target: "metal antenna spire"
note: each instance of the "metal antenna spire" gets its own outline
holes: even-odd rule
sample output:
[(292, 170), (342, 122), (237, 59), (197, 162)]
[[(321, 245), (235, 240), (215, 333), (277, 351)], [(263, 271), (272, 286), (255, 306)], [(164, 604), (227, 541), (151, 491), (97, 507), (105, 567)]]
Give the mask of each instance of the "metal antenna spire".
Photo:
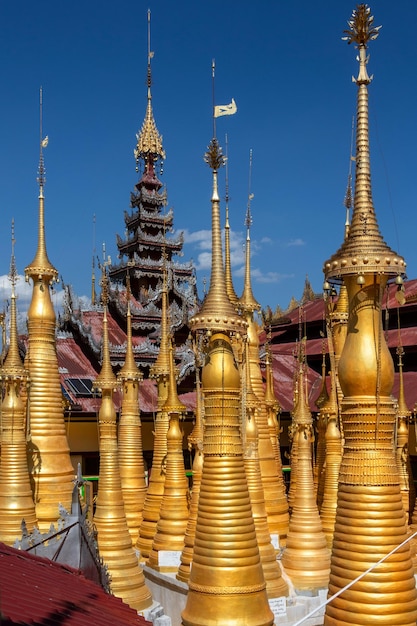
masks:
[(16, 241), (15, 238), (14, 221), (13, 217), (11, 226), (12, 240), (11, 238), (12, 249), (10, 267), (9, 277), (12, 287), (12, 293), (14, 296), (14, 291), (17, 280), (17, 274), (15, 256), (15, 245)]
[(40, 121), (39, 125), (40, 131), (40, 156), (39, 163), (38, 176), (37, 181), (42, 191), (42, 189), (46, 181), (45, 176), (45, 171), (43, 153), (43, 148), (46, 148), (48, 144), (48, 135), (43, 139), (43, 131), (42, 127), (43, 119), (43, 91), (41, 86), (40, 88), (39, 106), (40, 108)]
[(251, 191), (252, 166), (253, 158), (253, 152), (250, 148), (249, 167), (248, 192), (248, 199), (245, 223), (248, 232), (247, 236), (249, 239), (249, 232), (252, 221), (250, 206), (251, 206), (251, 201), (254, 197), (254, 195)]
[(155, 54), (151, 50), (150, 42), (151, 40), (151, 12), (149, 8), (147, 13), (148, 19), (148, 62), (147, 77), (148, 97), (150, 100), (151, 96), (151, 87), (152, 83), (151, 72), (151, 60)]
[(355, 119), (353, 115), (352, 120), (351, 142), (350, 151), (349, 166), (348, 181), (344, 201), (344, 205), (346, 209), (345, 232), (345, 238), (348, 236), (350, 227), (350, 212), (352, 208), (353, 203), (352, 184), (352, 164), (355, 160), (355, 156), (353, 155), (354, 133), (354, 127)]
[(213, 59), (212, 62), (212, 99), (213, 121), (213, 138), (216, 138), (216, 127), (215, 106), (215, 59)]

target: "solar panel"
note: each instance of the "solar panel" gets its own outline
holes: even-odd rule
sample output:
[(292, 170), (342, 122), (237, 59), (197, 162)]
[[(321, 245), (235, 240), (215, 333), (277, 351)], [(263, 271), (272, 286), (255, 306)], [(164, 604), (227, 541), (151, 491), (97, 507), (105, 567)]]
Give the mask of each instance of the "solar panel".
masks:
[(92, 387), (93, 383), (92, 379), (86, 378), (87, 379), (75, 378), (67, 378), (65, 381), (68, 385), (70, 389), (76, 396), (85, 397), (91, 397), (93, 394)]

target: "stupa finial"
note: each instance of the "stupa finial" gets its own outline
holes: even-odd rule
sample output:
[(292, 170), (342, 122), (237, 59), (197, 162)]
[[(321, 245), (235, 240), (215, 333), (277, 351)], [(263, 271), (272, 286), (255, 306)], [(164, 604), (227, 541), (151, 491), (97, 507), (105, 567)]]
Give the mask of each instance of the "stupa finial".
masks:
[(246, 233), (245, 260), (245, 270), (244, 289), (241, 297), (239, 303), (241, 309), (249, 313), (253, 313), (255, 310), (259, 310), (260, 306), (253, 295), (251, 283), (251, 277), (250, 256), (251, 252), (250, 241), (250, 228), (252, 224), (251, 206), (251, 202), (255, 195), (251, 191), (251, 180), (252, 174), (253, 152), (250, 148), (249, 165), (248, 199), (245, 219)]
[(137, 142), (134, 152), (137, 172), (139, 161), (142, 159), (145, 163), (145, 168), (153, 170), (153, 165), (159, 161), (164, 161), (166, 157), (162, 142), (162, 135), (159, 134), (155, 121), (152, 108), (152, 98), (151, 87), (152, 83), (151, 66), (151, 60), (154, 56), (154, 52), (151, 51), (150, 40), (150, 21), (151, 13), (148, 8), (148, 19), (147, 23), (148, 29), (147, 69), (147, 98), (148, 102), (144, 121), (141, 130), (136, 134)]

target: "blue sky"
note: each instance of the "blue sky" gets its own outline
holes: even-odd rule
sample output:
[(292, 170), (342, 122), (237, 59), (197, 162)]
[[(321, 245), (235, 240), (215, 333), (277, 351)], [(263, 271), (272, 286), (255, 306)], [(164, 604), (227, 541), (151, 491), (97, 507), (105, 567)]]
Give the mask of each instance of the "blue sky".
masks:
[[(249, 149), (253, 149), (252, 191), (252, 262), (254, 295), (262, 305), (286, 307), (292, 295), (300, 298), (307, 273), (316, 292), (322, 291), (322, 264), (342, 243), (345, 214), (343, 203), (348, 172), (352, 120), (356, 104), (356, 88), (350, 77), (357, 74), (356, 51), (340, 39), (356, 3), (345, 0), (283, 2), (278, 0), (215, 3), (195, 0), (97, 1), (17, 0), (0, 4), (0, 57), (2, 149), (0, 153), (1, 189), (0, 275), (7, 275), (10, 261), (11, 219), (15, 219), (16, 257), (19, 273), (32, 261), (36, 250), (38, 194), (36, 179), (39, 155), (39, 86), (43, 86), (43, 128), (50, 141), (45, 153), (46, 173), (46, 236), (48, 255), (64, 279), (81, 296), (91, 293), (91, 265), (94, 246), (99, 257), (104, 241), (107, 253), (116, 261), (115, 233), (124, 234), (123, 214), (137, 179), (133, 150), (146, 108), (147, 8), (151, 9), (153, 63), (153, 108), (158, 129), (162, 133), (167, 157), (161, 179), (167, 188), (169, 203), (174, 209), (176, 231), (185, 230), (184, 260), (193, 259), (197, 267), (199, 293), (210, 274), (211, 174), (202, 157), (212, 135), (212, 100), (211, 61), (216, 59), (216, 104), (226, 104), (234, 97), (238, 107), (237, 115), (217, 119), (217, 134), (222, 146), (227, 132), (229, 147), (229, 181), (233, 271), (237, 294), (242, 293), (244, 224), (248, 193)], [(371, 162), (374, 203), (381, 230), (388, 244), (407, 259), (409, 279), (417, 277), (416, 252), (417, 41), (415, 37), (417, 2), (406, 0), (395, 4), (384, 2), (370, 4), (376, 25), (382, 24), (379, 38), (370, 45), (369, 73), (375, 75), (370, 90)], [(8, 281), (1, 278), (0, 297), (9, 291)], [(221, 194), (224, 198), (224, 178), (221, 174)]]

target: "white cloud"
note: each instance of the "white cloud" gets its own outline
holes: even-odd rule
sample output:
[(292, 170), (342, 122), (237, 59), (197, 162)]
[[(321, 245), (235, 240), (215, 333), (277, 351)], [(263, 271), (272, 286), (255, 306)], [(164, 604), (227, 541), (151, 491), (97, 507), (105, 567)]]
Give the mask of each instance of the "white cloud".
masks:
[[(32, 282), (26, 282), (25, 277), (18, 274), (15, 290), (16, 296), (17, 319), (18, 333), (26, 333), (26, 319), (32, 296), (33, 291)], [(8, 311), (9, 307), (11, 292), (11, 284), (8, 275), (2, 275), (0, 278), (0, 311), (4, 310)], [(64, 293), (58, 284), (51, 291), (51, 298), (56, 314), (62, 310)]]
[[(251, 281), (259, 283), (278, 283), (290, 278), (293, 278), (293, 275), (289, 274), (281, 274), (278, 272), (269, 271), (267, 272), (263, 272), (259, 268), (251, 269)], [(246, 267), (242, 266), (233, 274), (237, 277), (244, 277)]]
[(292, 239), (287, 242), (286, 243), (285, 245), (286, 247), (303, 246), (305, 245), (305, 241), (300, 238), (295, 238), (297, 239)]

